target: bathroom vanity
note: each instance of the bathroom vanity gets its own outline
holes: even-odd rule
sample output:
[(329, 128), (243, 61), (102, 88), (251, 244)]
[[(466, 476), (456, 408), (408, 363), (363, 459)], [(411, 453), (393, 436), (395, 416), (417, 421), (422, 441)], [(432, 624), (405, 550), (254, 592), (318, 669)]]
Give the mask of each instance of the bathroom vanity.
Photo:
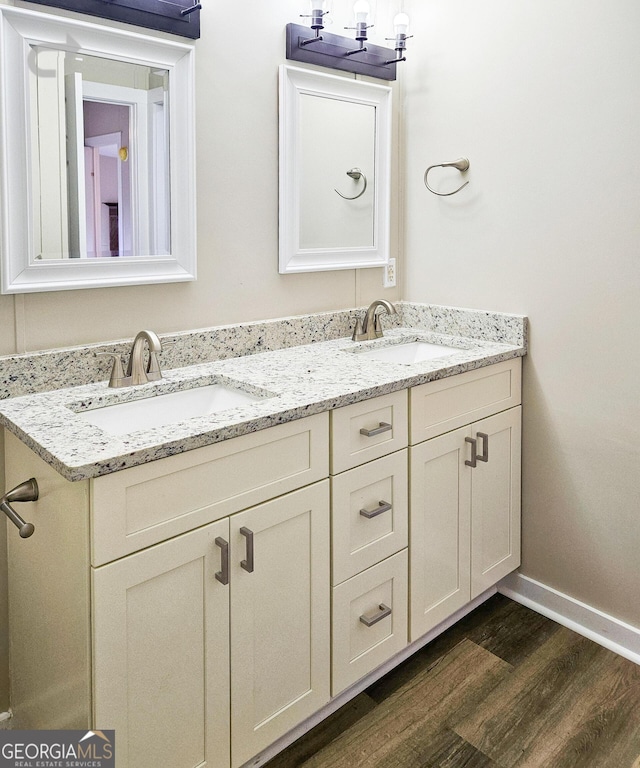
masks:
[[(521, 348), (459, 346), (459, 355), (410, 365), (368, 360), (353, 352), (353, 342), (343, 339), (211, 364), (224, 373), (265, 388), (271, 396), (211, 426), (203, 445), (182, 443), (178, 426), (166, 427), (174, 442), (157, 435), (145, 446), (128, 437), (95, 442), (93, 465), (83, 456), (63, 474), (51, 446), (20, 428), (21, 397), (2, 405), (6, 434), (6, 480), (8, 487), (34, 475), (40, 487), (40, 500), (21, 509), (37, 529), (30, 539), (9, 535), (12, 687), (16, 727), (115, 729), (118, 766), (184, 768), (259, 765), (265, 750), (309, 718), (354, 693), (384, 665), (401, 659), (520, 564)], [(88, 387), (31, 397), (29, 413), (40, 396), (54, 423), (61, 403), (89, 402)], [(359, 346), (360, 352), (406, 341), (406, 329)], [(277, 376), (291, 377), (277, 394)], [(77, 434), (99, 429), (83, 423)], [(198, 419), (196, 443), (204, 439)], [(333, 358), (340, 370), (326, 370)]]

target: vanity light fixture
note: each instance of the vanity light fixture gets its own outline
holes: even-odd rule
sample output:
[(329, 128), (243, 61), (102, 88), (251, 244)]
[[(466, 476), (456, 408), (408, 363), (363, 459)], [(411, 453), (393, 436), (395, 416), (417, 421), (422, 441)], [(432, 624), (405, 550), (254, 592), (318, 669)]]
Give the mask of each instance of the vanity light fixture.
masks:
[(322, 41), (323, 37), (319, 34), (324, 27), (324, 16), (328, 15), (330, 11), (328, 7), (328, 0), (310, 0), (311, 10), (310, 14), (301, 14), (301, 18), (311, 18), (310, 26), (315, 32), (315, 36), (304, 40), (300, 42), (301, 47), (311, 44)]
[[(395, 61), (400, 62), (406, 61), (406, 57), (404, 53), (406, 50), (406, 40), (414, 36), (410, 35), (407, 35), (409, 23), (409, 16), (405, 13), (399, 13), (394, 17), (393, 26), (394, 24), (395, 44), (395, 50), (398, 56)], [(389, 40), (393, 40), (394, 38), (386, 38)]]
[(310, 0), (310, 13), (303, 14), (302, 17), (311, 19), (310, 27), (315, 33), (314, 37), (309, 35), (309, 27), (296, 24), (288, 24), (286, 28), (286, 55), (287, 59), (369, 76), (391, 81), (396, 79), (396, 64), (407, 60), (405, 54), (409, 20), (407, 15), (403, 13), (397, 14), (394, 20), (394, 38), (386, 38), (395, 41), (395, 50), (389, 48), (368, 43), (368, 31), (373, 25), (369, 23), (370, 17), (370, 6), (368, 0), (357, 0), (354, 6), (355, 26), (346, 28), (355, 30), (355, 39), (360, 45), (354, 49), (352, 38), (320, 31), (325, 29), (325, 17), (329, 12), (327, 5), (330, 0)]
[(345, 27), (345, 29), (356, 29), (355, 39), (361, 44), (359, 48), (346, 52), (349, 56), (363, 52), (367, 52), (367, 48), (363, 44), (368, 40), (367, 30), (374, 25), (368, 25), (370, 9), (369, 3), (365, 0), (356, 0), (354, 7), (354, 11), (356, 27)]

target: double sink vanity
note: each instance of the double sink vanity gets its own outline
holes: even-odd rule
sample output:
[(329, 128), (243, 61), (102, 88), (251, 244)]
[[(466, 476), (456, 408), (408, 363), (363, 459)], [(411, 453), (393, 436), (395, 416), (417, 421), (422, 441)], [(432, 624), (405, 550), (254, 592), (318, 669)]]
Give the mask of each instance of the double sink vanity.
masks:
[(526, 318), (462, 310), (452, 310), (450, 328), (424, 319), (434, 308), (401, 303), (399, 315), (380, 339), (357, 342), (343, 335), (268, 351), (165, 370), (157, 381), (119, 389), (102, 382), (10, 398), (0, 403), (0, 421), (6, 428), (6, 486), (36, 477), (41, 497), (21, 509), (36, 531), (23, 540), (9, 527), (12, 692), (16, 727), (116, 729), (118, 766), (189, 768), (260, 765), (303, 723), (330, 711), (430, 639), (451, 619), (485, 598), (497, 581), (520, 565), (520, 497), (521, 358), (526, 352)]

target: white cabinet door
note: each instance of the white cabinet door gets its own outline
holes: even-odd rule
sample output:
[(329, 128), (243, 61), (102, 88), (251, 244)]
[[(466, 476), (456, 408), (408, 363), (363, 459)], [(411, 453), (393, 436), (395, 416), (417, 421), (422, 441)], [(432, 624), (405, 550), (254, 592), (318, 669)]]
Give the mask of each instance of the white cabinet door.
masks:
[(477, 461), (477, 466), (471, 470), (472, 496), (471, 598), (475, 597), (512, 571), (520, 565), (521, 408), (517, 407), (488, 418), (473, 425), (473, 436), (478, 442), (478, 452), (482, 454), (486, 445), (488, 461)]
[(470, 601), (470, 480), (465, 460), (468, 454), (468, 444), (465, 439), (470, 433), (470, 427), (465, 427), (419, 444), (411, 448), (410, 471), (411, 479), (410, 510), (410, 643), (420, 637)]
[(329, 481), (324, 481), (239, 513), (231, 518), (231, 638), (232, 765), (237, 768), (329, 701), (330, 661), (329, 498)]
[[(411, 447), (410, 560), (410, 590), (411, 596), (410, 641), (414, 641), (520, 565), (520, 525), (521, 407), (518, 406), (475, 423)], [(476, 440), (477, 459), (474, 467), (465, 462), (472, 460), (472, 448), (468, 440)]]
[(123, 768), (205, 768), (227, 768), (229, 763), (229, 587), (215, 578), (221, 570), (222, 540), (228, 541), (229, 520), (222, 520), (92, 571), (93, 608), (94, 728), (115, 729), (117, 764)]

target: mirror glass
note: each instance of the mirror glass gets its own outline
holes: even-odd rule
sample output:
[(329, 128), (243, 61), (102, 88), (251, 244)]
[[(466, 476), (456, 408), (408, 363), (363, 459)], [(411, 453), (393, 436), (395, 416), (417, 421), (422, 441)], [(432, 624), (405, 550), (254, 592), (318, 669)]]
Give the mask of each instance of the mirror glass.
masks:
[(300, 249), (311, 249), (367, 246), (374, 246), (375, 157), (375, 106), (306, 93), (300, 94)]
[(280, 273), (382, 266), (387, 262), (389, 254), (390, 158), (391, 140), (391, 89), (386, 86), (286, 66), (281, 68), (280, 87)]
[(2, 122), (5, 175), (2, 191), (3, 236), (2, 249), (2, 291), (8, 293), (195, 279), (195, 204), (193, 114), (193, 46), (15, 8), (0, 8), (3, 53), (0, 85), (6, 93)]
[(168, 86), (168, 71), (134, 64), (33, 45), (30, 49), (30, 101), (35, 107), (31, 114), (32, 159), (34, 169), (33, 222), (36, 259), (97, 258), (117, 258), (170, 253)]

